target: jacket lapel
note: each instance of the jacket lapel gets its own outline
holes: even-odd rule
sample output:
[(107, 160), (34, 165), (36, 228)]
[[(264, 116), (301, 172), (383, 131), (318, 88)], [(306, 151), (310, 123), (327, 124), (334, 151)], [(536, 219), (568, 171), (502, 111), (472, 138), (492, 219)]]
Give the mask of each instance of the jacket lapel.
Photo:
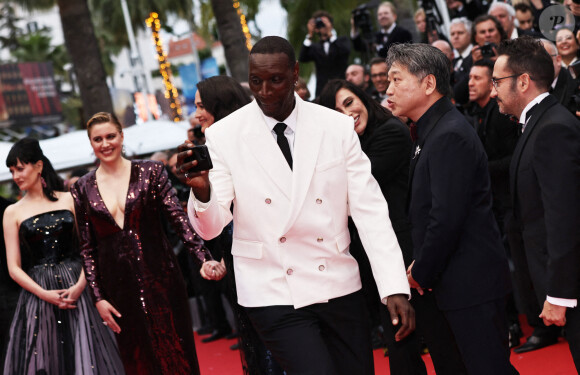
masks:
[(522, 135), (520, 136), (513, 153), (510, 165), (510, 189), (513, 207), (515, 208), (517, 192), (516, 193), (517, 183), (517, 173), (524, 148), (529, 138), (540, 118), (541, 118), (548, 108), (556, 104), (558, 100), (552, 95), (548, 95), (543, 101), (538, 104), (538, 107), (533, 110), (535, 114), (531, 116)]
[(319, 153), (320, 145), (323, 138), (323, 131), (320, 126), (316, 126), (308, 117), (308, 110), (300, 98), (296, 98), (298, 108), (297, 119), (297, 129), (294, 144), (291, 201), (291, 209), (284, 230), (285, 233), (292, 225), (301, 211), (302, 207), (311, 183)]
[(243, 134), (240, 141), (245, 142), (250, 145), (248, 148), (253, 155), (257, 164), (263, 169), (265, 173), (289, 199), (291, 198), (292, 180), (293, 173), (288, 164), (263, 118), (261, 111), (255, 100), (250, 104), (254, 107), (253, 110), (254, 114), (247, 117), (259, 120), (249, 125), (249, 131)]

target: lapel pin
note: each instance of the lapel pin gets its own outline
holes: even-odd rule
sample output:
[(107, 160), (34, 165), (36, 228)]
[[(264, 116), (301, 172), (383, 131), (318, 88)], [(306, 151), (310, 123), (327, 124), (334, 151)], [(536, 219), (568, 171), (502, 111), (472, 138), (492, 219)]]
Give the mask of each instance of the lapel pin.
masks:
[(418, 145), (417, 144), (416, 148), (413, 159), (414, 159), (420, 154), (421, 150), (420, 146)]

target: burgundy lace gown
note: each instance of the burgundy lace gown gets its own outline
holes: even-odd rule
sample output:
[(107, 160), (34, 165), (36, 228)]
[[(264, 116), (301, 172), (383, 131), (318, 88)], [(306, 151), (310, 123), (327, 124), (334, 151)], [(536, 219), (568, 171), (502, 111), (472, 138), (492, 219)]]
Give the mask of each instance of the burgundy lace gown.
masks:
[(128, 374), (152, 375), (167, 374), (199, 374), (185, 284), (172, 249), (162, 227), (162, 214), (166, 217), (191, 253), (200, 263), (211, 258), (198, 236), (194, 233), (186, 215), (177, 198), (162, 163), (150, 161), (132, 161), (130, 180), (126, 200), (123, 228), (116, 223), (100, 196), (94, 170), (81, 178), (71, 189), (75, 202), (76, 217), (81, 239), (81, 251), (86, 277), (95, 301), (104, 299), (111, 303), (123, 316), (117, 319), (122, 332), (116, 336), (125, 370)]

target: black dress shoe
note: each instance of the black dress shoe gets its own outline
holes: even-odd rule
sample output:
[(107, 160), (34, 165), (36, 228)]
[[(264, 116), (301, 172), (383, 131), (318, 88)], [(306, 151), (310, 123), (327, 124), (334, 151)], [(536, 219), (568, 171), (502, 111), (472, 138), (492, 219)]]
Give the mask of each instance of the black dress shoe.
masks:
[(523, 335), (520, 325), (517, 323), (515, 323), (509, 326), (509, 348), (513, 348), (519, 346), (520, 344), (520, 340)]
[(203, 343), (207, 343), (212, 342), (225, 337), (228, 333), (223, 331), (218, 330), (214, 330), (211, 335), (211, 336), (205, 338), (201, 340)]
[(239, 350), (240, 348), (240, 343), (238, 343), (240, 342), (236, 343), (230, 346), (230, 350)]
[(542, 336), (535, 336), (533, 335), (528, 338), (526, 343), (519, 347), (513, 350), (514, 352), (519, 354), (539, 349), (554, 344), (558, 341), (558, 337)]

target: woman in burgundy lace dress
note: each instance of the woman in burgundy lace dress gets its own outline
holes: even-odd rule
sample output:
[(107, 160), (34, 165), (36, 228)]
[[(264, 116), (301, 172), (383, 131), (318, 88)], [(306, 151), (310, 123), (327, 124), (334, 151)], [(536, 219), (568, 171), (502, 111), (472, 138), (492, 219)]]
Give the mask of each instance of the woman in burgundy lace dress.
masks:
[(76, 217), (81, 239), (81, 251), (87, 281), (102, 319), (117, 335), (117, 340), (125, 370), (129, 374), (151, 375), (166, 374), (200, 374), (194, 344), (192, 325), (185, 286), (174, 254), (162, 227), (161, 214), (166, 217), (196, 260), (203, 266), (208, 278), (220, 278), (225, 271), (222, 265), (212, 260), (210, 255), (202, 245), (202, 241), (193, 231), (172, 187), (162, 163), (150, 161), (129, 161), (122, 156), (123, 136), (122, 127), (114, 115), (100, 112), (94, 115), (87, 124), (90, 141), (96, 156), (100, 161), (99, 167), (81, 178), (71, 189), (75, 203)]

